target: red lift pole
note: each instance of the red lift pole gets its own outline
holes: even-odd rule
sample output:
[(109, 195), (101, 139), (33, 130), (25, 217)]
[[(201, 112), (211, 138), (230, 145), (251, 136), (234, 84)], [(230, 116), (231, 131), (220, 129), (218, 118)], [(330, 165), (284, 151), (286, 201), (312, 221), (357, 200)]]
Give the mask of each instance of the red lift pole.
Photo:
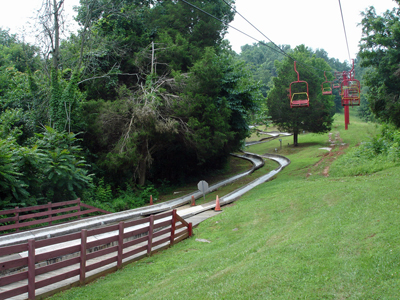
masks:
[[(346, 103), (342, 103), (344, 104), (345, 126), (345, 130), (348, 130), (348, 125), (350, 124), (349, 115), (349, 104), (350, 106), (349, 100), (345, 100)], [(347, 82), (347, 81), (352, 79), (354, 70), (354, 60), (352, 60), (352, 70), (351, 68), (350, 72), (343, 72), (343, 82)], [(344, 99), (349, 99), (349, 90), (347, 89), (343, 90), (342, 91), (342, 97), (344, 97)]]
[[(344, 108), (345, 124), (345, 130), (348, 130), (348, 125), (350, 124), (349, 117), (349, 107), (348, 103), (342, 103), (344, 104)], [(348, 79), (347, 72), (343, 72), (343, 82), (346, 82)], [(348, 90), (343, 90), (343, 93), (342, 98), (344, 95), (345, 99), (346, 97), (347, 96), (348, 99), (348, 95), (346, 95), (346, 92), (348, 94)]]
[(345, 122), (345, 130), (348, 130), (348, 125), (350, 124), (349, 117), (349, 106), (345, 106), (344, 108)]

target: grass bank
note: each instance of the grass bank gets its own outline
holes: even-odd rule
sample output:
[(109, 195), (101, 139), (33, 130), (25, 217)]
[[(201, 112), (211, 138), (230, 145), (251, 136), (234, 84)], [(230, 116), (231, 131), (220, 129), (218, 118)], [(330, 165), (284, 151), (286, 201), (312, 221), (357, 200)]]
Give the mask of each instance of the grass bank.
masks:
[[(400, 292), (400, 252), (398, 229), (400, 225), (400, 205), (398, 187), (400, 176), (400, 167), (396, 166), (365, 176), (330, 176), (330, 168), (334, 168), (335, 159), (377, 131), (376, 126), (353, 119), (348, 131), (344, 131), (342, 114), (336, 118), (330, 141), (328, 134), (320, 135), (306, 134), (299, 137), (300, 147), (290, 147), (290, 136), (278, 152), (289, 157), (292, 163), (273, 180), (252, 190), (217, 216), (202, 223), (194, 230), (195, 236), (182, 242), (163, 252), (132, 264), (89, 285), (58, 294), (52, 299), (397, 299)], [(249, 151), (265, 153), (276, 147), (270, 143), (249, 147)], [(331, 152), (319, 148), (333, 147)], [(200, 242), (195, 239), (206, 239), (209, 243)]]

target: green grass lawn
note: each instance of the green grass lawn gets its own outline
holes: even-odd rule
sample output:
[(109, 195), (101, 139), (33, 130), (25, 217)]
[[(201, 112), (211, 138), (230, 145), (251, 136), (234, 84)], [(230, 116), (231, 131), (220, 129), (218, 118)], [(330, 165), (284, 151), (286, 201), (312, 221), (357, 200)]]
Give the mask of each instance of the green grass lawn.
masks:
[[(120, 270), (83, 287), (75, 288), (56, 295), (52, 299), (399, 299), (400, 289), (400, 246), (399, 242), (400, 208), (398, 185), (400, 178), (400, 166), (390, 167), (367, 176), (330, 176), (329, 170), (336, 158), (378, 131), (376, 125), (364, 123), (352, 116), (348, 132), (344, 130), (343, 115), (337, 115), (331, 135), (339, 134), (340, 139), (331, 152), (319, 149), (331, 145), (328, 134), (319, 135), (307, 134), (299, 136), (300, 147), (292, 147), (292, 137), (285, 137), (282, 150), (277, 151), (290, 158), (292, 163), (271, 181), (259, 186), (228, 207), (223, 208), (223, 213), (202, 223), (195, 229), (193, 237), (153, 256), (131, 264)], [(275, 149), (274, 142), (251, 146), (248, 151), (263, 154)], [(195, 239), (207, 239), (212, 243), (202, 243)]]

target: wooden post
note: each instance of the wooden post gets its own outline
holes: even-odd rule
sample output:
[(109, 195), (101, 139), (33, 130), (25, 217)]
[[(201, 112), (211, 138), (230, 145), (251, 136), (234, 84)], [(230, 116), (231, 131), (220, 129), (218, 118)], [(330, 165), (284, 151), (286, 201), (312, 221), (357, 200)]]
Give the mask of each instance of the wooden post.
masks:
[(86, 229), (82, 229), (81, 232), (81, 238), (80, 257), (80, 283), (82, 286), (85, 282), (86, 270), (86, 260), (87, 240), (87, 231)]
[(35, 299), (35, 240), (31, 238), (28, 242), (28, 299), (32, 300)]
[(189, 237), (193, 236), (193, 232), (192, 223), (189, 223), (188, 226), (188, 231)]
[(48, 206), (49, 218), (50, 218), (49, 225), (52, 225), (52, 214), (51, 213), (52, 209), (51, 204), (53, 203), (49, 202), (48, 201), (49, 208)]
[[(81, 200), (82, 199), (78, 198), (79, 202), (78, 203), (78, 212), (82, 211), (81, 210)], [(81, 215), (80, 216), (79, 214), (78, 219), (81, 219)]]
[(123, 242), (124, 228), (124, 222), (120, 222), (119, 225), (119, 231), (118, 248), (118, 253), (117, 264), (117, 268), (120, 269), (122, 265), (123, 246)]
[[(19, 223), (19, 212), (16, 212), (15, 215), (17, 218), (16, 222), (15, 223), (17, 226)], [(19, 227), (17, 227), (16, 231), (18, 232), (19, 231)], [(18, 206), (14, 208), (16, 209), (20, 208), (18, 207)]]
[(152, 215), (150, 216), (149, 227), (148, 243), (147, 248), (147, 256), (149, 256), (151, 255), (152, 245), (153, 234), (154, 222), (154, 215)]
[(171, 232), (170, 243), (170, 247), (174, 245), (175, 233), (177, 218), (177, 213), (175, 208), (172, 212), (172, 217)]

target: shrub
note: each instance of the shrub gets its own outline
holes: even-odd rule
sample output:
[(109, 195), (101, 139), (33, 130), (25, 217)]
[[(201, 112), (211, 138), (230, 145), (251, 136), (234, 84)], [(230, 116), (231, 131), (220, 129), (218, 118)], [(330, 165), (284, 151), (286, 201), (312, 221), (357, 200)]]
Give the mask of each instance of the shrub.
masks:
[(362, 143), (360, 146), (351, 150), (346, 154), (340, 157), (332, 166), (330, 173), (333, 176), (353, 176), (370, 174), (392, 167), (400, 162), (400, 132), (392, 126), (387, 124), (382, 127), (381, 134), (371, 139), (371, 141)]

